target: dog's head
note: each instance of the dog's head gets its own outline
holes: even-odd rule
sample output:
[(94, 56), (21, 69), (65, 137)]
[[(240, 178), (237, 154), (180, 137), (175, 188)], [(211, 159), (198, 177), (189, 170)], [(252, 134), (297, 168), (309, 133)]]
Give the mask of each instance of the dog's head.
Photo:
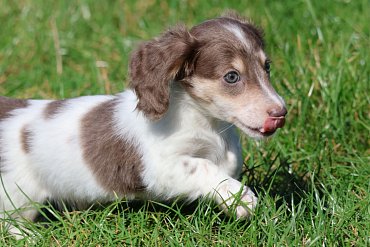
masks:
[(169, 104), (169, 91), (170, 83), (180, 83), (196, 102), (211, 116), (234, 124), (250, 136), (258, 138), (270, 135), (284, 125), (286, 110), (284, 102), (271, 85), (269, 79), (270, 62), (265, 53), (262, 32), (250, 23), (235, 15), (228, 15), (219, 18), (206, 21), (194, 27), (189, 32), (184, 26), (179, 26), (164, 33), (161, 37), (142, 44), (132, 55), (130, 66), (131, 87), (135, 90), (139, 100), (137, 107), (147, 117), (153, 120), (160, 119), (167, 111)]

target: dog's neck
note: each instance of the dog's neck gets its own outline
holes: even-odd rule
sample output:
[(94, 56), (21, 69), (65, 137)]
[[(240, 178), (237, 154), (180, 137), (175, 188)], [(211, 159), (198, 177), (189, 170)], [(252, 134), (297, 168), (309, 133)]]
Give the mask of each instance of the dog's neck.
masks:
[(169, 121), (174, 122), (188, 128), (194, 128), (198, 126), (218, 132), (223, 129), (230, 124), (224, 121), (218, 119), (210, 115), (199, 103), (199, 99), (196, 99), (187, 93), (186, 89), (182, 86), (180, 82), (174, 81), (170, 89), (170, 103), (169, 108), (166, 114), (160, 121)]
[[(136, 109), (137, 97), (133, 91), (129, 90), (118, 95), (119, 99), (119, 103), (116, 107), (116, 122), (117, 128), (125, 131), (130, 128), (136, 128), (137, 126), (130, 124), (139, 122), (134, 118), (141, 118), (143, 123), (149, 128), (151, 133), (164, 138), (176, 132), (186, 131), (187, 132), (194, 132), (207, 130), (216, 133), (222, 134), (224, 130), (228, 128), (231, 124), (220, 120), (211, 116), (206, 111), (199, 103), (197, 99), (192, 98), (180, 84), (179, 82), (173, 82), (170, 90), (170, 102), (168, 110), (161, 119), (155, 121), (148, 119)], [(128, 111), (134, 114), (127, 115)]]

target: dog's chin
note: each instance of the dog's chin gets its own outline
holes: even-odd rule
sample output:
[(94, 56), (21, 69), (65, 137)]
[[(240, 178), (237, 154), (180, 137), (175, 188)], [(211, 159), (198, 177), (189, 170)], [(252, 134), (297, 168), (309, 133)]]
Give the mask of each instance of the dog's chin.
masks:
[(234, 123), (238, 128), (250, 137), (258, 140), (266, 138), (274, 134), (275, 132), (275, 130), (270, 132), (262, 132), (262, 127), (258, 128), (259, 127), (251, 127), (237, 120)]

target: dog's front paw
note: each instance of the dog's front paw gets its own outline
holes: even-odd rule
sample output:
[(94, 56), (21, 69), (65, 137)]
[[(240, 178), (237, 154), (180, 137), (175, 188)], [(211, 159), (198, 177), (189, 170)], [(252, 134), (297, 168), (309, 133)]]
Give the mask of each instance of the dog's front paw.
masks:
[(219, 200), (221, 200), (220, 205), (224, 212), (230, 215), (236, 215), (237, 219), (244, 218), (249, 218), (252, 214), (257, 204), (257, 198), (250, 188), (246, 186), (242, 187), (241, 183), (235, 180), (230, 180), (219, 188), (218, 192)]
[(248, 218), (252, 215), (253, 211), (257, 205), (257, 198), (250, 188), (246, 187), (244, 187), (244, 188), (241, 195), (240, 200), (236, 201), (237, 205), (236, 206), (235, 212), (236, 210), (236, 216), (238, 219), (243, 218)]

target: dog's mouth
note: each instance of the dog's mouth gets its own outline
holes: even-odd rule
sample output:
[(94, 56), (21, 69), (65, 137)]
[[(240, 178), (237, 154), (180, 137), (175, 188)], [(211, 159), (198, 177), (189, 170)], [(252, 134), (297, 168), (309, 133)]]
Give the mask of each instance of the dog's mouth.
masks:
[(236, 118), (235, 125), (241, 129), (241, 130), (247, 134), (251, 135), (253, 137), (266, 137), (270, 136), (274, 134), (278, 128), (282, 128), (284, 126), (285, 122), (285, 117), (268, 117), (265, 121), (262, 127), (253, 127), (246, 125)]
[(282, 128), (285, 124), (285, 117), (283, 116), (279, 116), (281, 117), (268, 117), (265, 121), (262, 129), (260, 130), (263, 132), (275, 132), (278, 128)]
[(275, 130), (267, 131), (264, 130), (263, 127), (259, 128), (255, 128), (245, 125), (240, 122), (239, 121), (236, 125), (244, 132), (247, 134), (249, 134), (253, 137), (267, 137), (273, 135), (275, 132)]

